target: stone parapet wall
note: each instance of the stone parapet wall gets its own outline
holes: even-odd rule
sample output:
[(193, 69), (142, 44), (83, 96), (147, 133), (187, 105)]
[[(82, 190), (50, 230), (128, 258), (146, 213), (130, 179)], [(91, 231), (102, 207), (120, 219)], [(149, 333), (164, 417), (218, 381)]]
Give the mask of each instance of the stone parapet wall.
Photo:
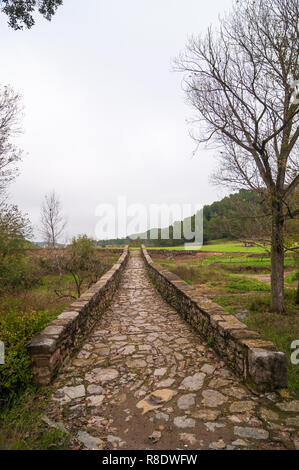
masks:
[(149, 247), (145, 248), (153, 255), (157, 254), (158, 255), (160, 254), (165, 255), (169, 255), (167, 256), (173, 255), (177, 256), (182, 255), (196, 255), (196, 253), (200, 250), (190, 250), (184, 249), (180, 250), (170, 249), (156, 249)]
[(68, 360), (76, 349), (77, 350), (84, 339), (91, 330), (109, 304), (119, 284), (122, 273), (126, 265), (129, 254), (128, 246), (126, 246), (116, 264), (107, 272), (94, 284), (43, 330), (35, 336), (32, 339), (28, 345), (28, 351), (31, 357), (34, 382), (38, 385), (49, 385), (59, 370)]
[(287, 386), (287, 359), (284, 353), (278, 352), (272, 342), (262, 339), (257, 332), (249, 330), (247, 326), (217, 304), (207, 299), (197, 292), (195, 288), (189, 285), (173, 273), (154, 263), (143, 245), (141, 251), (150, 277), (156, 287), (167, 302), (181, 314), (184, 319), (204, 337), (233, 371), (245, 382), (250, 389), (257, 393), (283, 388)]

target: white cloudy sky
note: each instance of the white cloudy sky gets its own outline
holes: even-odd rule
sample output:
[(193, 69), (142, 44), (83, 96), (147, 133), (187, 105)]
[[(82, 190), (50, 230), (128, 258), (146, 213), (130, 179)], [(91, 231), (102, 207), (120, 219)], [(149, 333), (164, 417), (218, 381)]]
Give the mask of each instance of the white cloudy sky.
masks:
[(232, 0), (213, 0), (209, 2), (198, 0), (84, 0), (64, 0), (64, 5), (59, 8), (51, 23), (41, 18), (31, 30), (13, 31), (7, 25), (6, 16), (0, 14), (1, 68), (0, 84), (9, 84), (22, 95), (25, 112), (23, 123), (24, 133), (18, 140), (25, 153), (18, 179), (10, 188), (11, 200), (29, 215), (34, 225), (38, 226), (41, 201), (45, 194), (54, 189), (59, 196), (68, 219), (68, 235), (87, 233), (93, 236), (97, 220), (94, 212), (100, 203), (117, 203), (118, 196), (126, 196), (128, 204), (175, 203), (210, 203), (224, 195), (224, 191), (211, 185), (208, 179), (216, 163), (212, 153), (203, 149), (193, 158), (194, 142), (189, 138), (187, 120), (194, 112), (186, 105), (181, 87), (181, 76), (172, 71), (172, 60), (184, 48), (188, 35), (202, 33), (231, 5)]

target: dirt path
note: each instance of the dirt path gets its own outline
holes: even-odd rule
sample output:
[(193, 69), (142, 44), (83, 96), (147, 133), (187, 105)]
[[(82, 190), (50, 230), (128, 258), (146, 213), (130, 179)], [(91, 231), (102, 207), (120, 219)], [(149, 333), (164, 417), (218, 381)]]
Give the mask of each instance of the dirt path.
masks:
[[(294, 448), (294, 444), (299, 445), (296, 429), (298, 425), (299, 401), (285, 401), (277, 394), (270, 394), (266, 397), (257, 397), (243, 387), (209, 348), (202, 344), (199, 337), (162, 298), (150, 283), (142, 260), (138, 252), (132, 252), (119, 289), (111, 304), (77, 356), (55, 382), (53, 395), (45, 418), (51, 426), (57, 426), (68, 431), (82, 443), (82, 448), (111, 449), (234, 449), (249, 448), (253, 449)], [(290, 408), (288, 412), (283, 411), (284, 407)]]
[[(271, 284), (271, 275), (270, 273), (260, 274), (243, 274), (242, 272), (242, 275), (248, 277), (253, 278), (268, 284)], [(284, 273), (284, 278), (285, 278), (291, 274), (292, 272), (293, 271), (288, 271)]]

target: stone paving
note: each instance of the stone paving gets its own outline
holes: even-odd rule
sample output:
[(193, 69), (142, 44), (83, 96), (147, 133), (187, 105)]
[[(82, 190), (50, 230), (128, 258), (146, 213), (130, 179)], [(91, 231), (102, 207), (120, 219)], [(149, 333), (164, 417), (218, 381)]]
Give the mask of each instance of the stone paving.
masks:
[(111, 304), (77, 355), (54, 383), (52, 398), (47, 408), (44, 420), (47, 424), (69, 432), (83, 449), (254, 449), (299, 449), (299, 402), (284, 392), (255, 396), (229, 371), (221, 360), (162, 298), (150, 282), (139, 252), (132, 252), (119, 288)]

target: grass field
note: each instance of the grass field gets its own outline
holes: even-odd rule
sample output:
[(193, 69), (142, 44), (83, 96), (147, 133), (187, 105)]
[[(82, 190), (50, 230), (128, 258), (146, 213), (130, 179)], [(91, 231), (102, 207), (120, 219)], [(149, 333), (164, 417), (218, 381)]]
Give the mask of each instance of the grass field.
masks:
[(240, 242), (236, 242), (227, 241), (223, 242), (212, 242), (206, 245), (202, 246), (201, 251), (211, 251), (224, 252), (237, 253), (235, 252), (244, 253), (266, 253), (266, 250), (261, 247), (257, 246), (251, 247), (246, 247)]
[[(258, 253), (254, 254), (248, 253), (225, 253), (215, 254), (212, 253), (208, 256), (202, 257), (200, 258), (195, 256), (190, 258), (189, 260), (184, 260), (184, 266), (203, 268), (203, 266), (209, 266), (212, 268), (222, 268), (227, 271), (239, 273), (242, 272), (253, 272), (270, 273), (271, 262), (270, 257), (267, 253)], [(169, 264), (171, 266), (173, 263), (180, 264), (181, 255), (176, 257), (177, 256), (162, 257), (154, 252), (150, 253), (157, 263), (160, 263), (165, 265)], [(289, 255), (285, 257), (285, 270), (292, 270), (294, 266), (294, 258)], [(293, 276), (287, 277), (292, 281)]]
[[(234, 241), (229, 241), (220, 239), (222, 240), (216, 240), (212, 241), (205, 245), (199, 248), (191, 246), (187, 246), (186, 249), (189, 250), (208, 252), (214, 251), (214, 252), (247, 253), (266, 253), (266, 250), (261, 247), (257, 246), (251, 247), (244, 247), (242, 242)], [(185, 250), (184, 244), (179, 246), (169, 247), (148, 247), (149, 250), (161, 249), (170, 250), (180, 250), (178, 251)]]

